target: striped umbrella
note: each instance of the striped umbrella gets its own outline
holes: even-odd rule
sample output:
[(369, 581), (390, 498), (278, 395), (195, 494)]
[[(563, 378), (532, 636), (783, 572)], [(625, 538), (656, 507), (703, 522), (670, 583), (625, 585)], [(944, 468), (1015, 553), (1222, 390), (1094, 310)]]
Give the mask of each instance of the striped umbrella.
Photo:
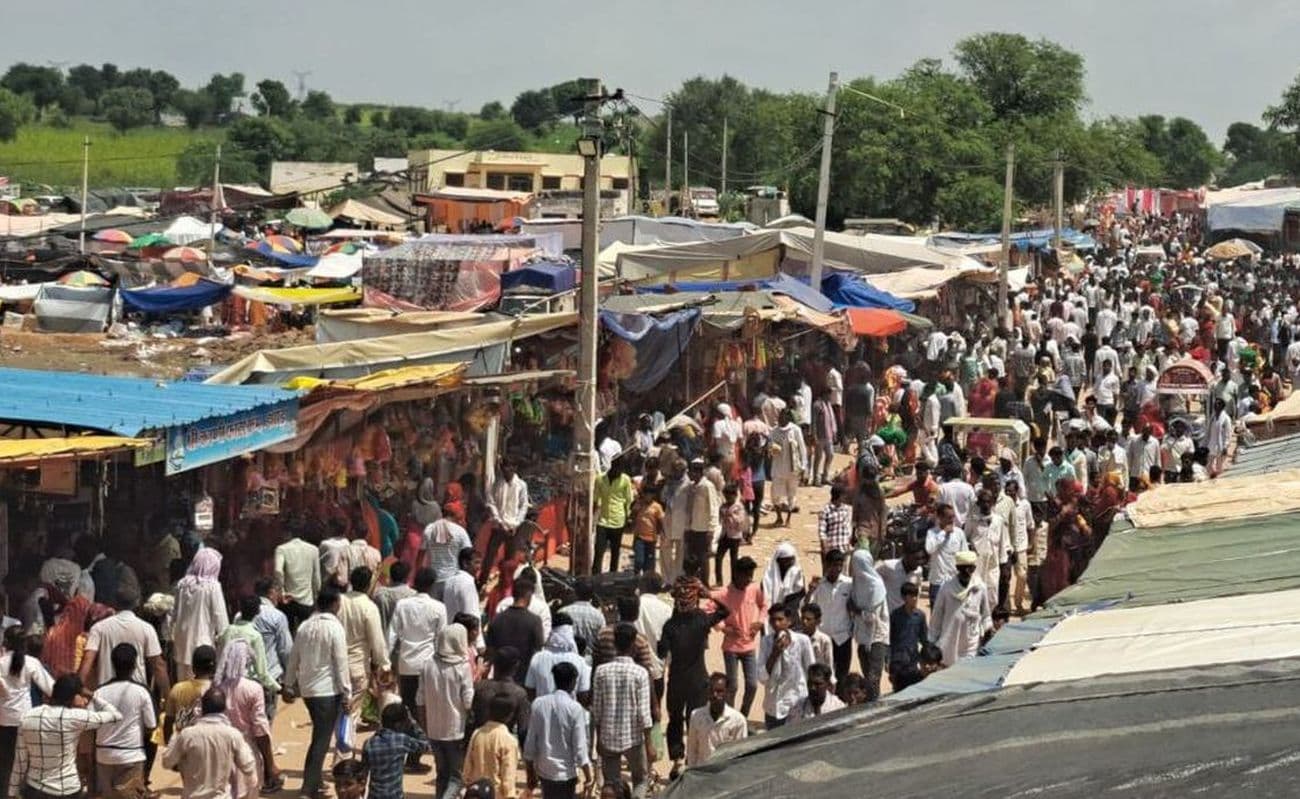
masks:
[(93, 272), (82, 270), (78, 270), (64, 275), (58, 278), (57, 282), (62, 285), (73, 287), (100, 287), (110, 285), (108, 280)]
[(113, 229), (111, 228), (98, 231), (94, 234), (93, 239), (100, 242), (123, 244), (128, 244), (132, 242), (134, 238), (132, 235), (120, 229)]
[(191, 247), (183, 246), (172, 248), (163, 253), (161, 260), (169, 262), (179, 262), (184, 263), (205, 262), (208, 258), (204, 251)]

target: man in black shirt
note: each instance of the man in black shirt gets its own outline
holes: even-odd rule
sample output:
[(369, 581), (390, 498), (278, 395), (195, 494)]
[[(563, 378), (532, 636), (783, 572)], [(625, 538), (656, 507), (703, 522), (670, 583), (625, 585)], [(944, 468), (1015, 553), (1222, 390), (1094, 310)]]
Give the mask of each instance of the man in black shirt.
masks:
[(705, 654), (711, 629), (729, 615), (730, 610), (719, 602), (712, 613), (705, 613), (698, 605), (704, 587), (696, 577), (684, 576), (673, 587), (674, 612), (665, 624), (658, 646), (660, 659), (672, 657), (667, 680), (667, 707), (668, 717), (666, 733), (669, 755), (673, 762), (673, 777), (679, 773), (685, 754), (683, 731), (688, 713), (708, 702), (708, 670), (705, 663)]
[(520, 662), (518, 651), (508, 646), (497, 650), (493, 654), (493, 678), (482, 680), (475, 684), (474, 695), (466, 731), (466, 740), (477, 729), (490, 721), (489, 710), (493, 699), (499, 695), (504, 695), (512, 701), (514, 709), (510, 717), (503, 723), (518, 736), (527, 730), (530, 718), (531, 706), (526, 690), (511, 678)]
[(906, 582), (900, 587), (904, 603), (890, 614), (890, 679), (893, 691), (897, 692), (921, 680), (920, 661), (921, 652), (928, 641), (927, 621), (924, 613), (918, 608), (919, 590), (914, 583)]
[[(506, 647), (514, 648), (517, 659), (512, 678), (520, 687), (524, 685), (527, 669), (533, 655), (542, 648), (544, 641), (542, 619), (528, 609), (535, 591), (535, 585), (532, 580), (522, 577), (515, 581), (512, 590), (513, 604), (496, 615), (488, 626), (485, 638), (486, 649), (494, 653)], [(497, 679), (505, 679), (507, 675), (497, 672)]]

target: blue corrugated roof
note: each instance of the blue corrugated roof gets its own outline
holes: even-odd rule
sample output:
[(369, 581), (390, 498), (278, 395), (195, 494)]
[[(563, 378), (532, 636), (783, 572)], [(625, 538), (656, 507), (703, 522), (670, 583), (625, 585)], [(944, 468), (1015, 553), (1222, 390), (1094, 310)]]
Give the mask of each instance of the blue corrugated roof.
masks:
[(189, 424), (205, 419), (226, 416), (295, 398), (297, 393), (276, 388), (161, 381), (140, 378), (0, 368), (0, 420), (21, 423), (103, 431), (125, 436), (139, 436), (142, 432)]

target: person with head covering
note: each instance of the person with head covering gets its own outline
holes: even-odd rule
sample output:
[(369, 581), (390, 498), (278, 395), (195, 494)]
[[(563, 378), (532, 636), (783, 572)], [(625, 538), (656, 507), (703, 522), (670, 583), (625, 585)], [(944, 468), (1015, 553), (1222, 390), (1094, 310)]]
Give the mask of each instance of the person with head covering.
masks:
[(531, 659), (525, 679), (524, 685), (531, 700), (548, 695), (555, 690), (553, 668), (560, 663), (571, 663), (578, 672), (577, 697), (590, 693), (591, 667), (583, 656), (579, 654), (573, 622), (562, 612), (555, 616), (555, 624), (542, 650), (536, 653)]
[(413, 520), (423, 528), (442, 518), (442, 509), (436, 499), (436, 487), (434, 481), (431, 477), (426, 477), (419, 486), (416, 497), (412, 502), (410, 513)]
[(868, 701), (879, 699), (881, 678), (889, 658), (890, 623), (887, 588), (876, 567), (865, 541), (852, 553), (849, 570), (852, 587), (850, 602), (853, 624), (853, 639), (856, 645), (860, 668), (867, 681)]
[(949, 667), (961, 659), (976, 655), (984, 635), (993, 629), (992, 608), (987, 587), (977, 574), (978, 558), (974, 552), (965, 549), (956, 555), (956, 575), (940, 586), (932, 611), (930, 631), (943, 654), (943, 664)]
[(265, 710), (265, 695), (262, 685), (247, 676), (254, 653), (244, 639), (233, 639), (222, 648), (212, 686), (222, 689), (227, 696), (226, 716), (232, 726), (242, 733), (257, 762), (256, 777), (248, 781), (241, 775), (236, 775), (234, 781), (234, 796), (249, 796), (261, 788), (262, 776), (266, 775), (266, 791), (273, 791), (283, 786), (283, 779), (275, 763), (271, 738), (271, 726)]
[(220, 578), (222, 556), (217, 550), (205, 547), (197, 552), (191, 562), (187, 574), (177, 585), (171, 628), (177, 674), (182, 679), (192, 678), (191, 660), (194, 649), (200, 646), (213, 646), (229, 621)]
[(792, 613), (797, 613), (798, 608), (806, 593), (806, 587), (802, 570), (799, 564), (797, 551), (792, 543), (783, 540), (776, 548), (764, 574), (761, 585), (765, 602), (769, 608), (781, 605), (788, 607)]
[(431, 743), (435, 761), (437, 799), (457, 799), (462, 787), (463, 744), (466, 732), (466, 723), (474, 696), (473, 678), (467, 655), (467, 633), (462, 625), (451, 623), (438, 632), (435, 655), (425, 663), (420, 679), (425, 715), (425, 728)]

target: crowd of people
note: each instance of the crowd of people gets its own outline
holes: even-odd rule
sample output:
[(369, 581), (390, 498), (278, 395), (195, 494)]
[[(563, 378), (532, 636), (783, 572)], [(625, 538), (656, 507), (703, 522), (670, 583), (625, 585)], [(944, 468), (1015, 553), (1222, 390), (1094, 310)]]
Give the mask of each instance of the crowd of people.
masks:
[[(150, 796), (154, 760), (179, 773), (186, 799), (272, 795), (286, 786), (272, 721), (287, 703), (302, 701), (312, 729), (303, 761), (301, 795), (322, 796), (328, 775), (339, 798), (396, 799), (409, 775), (429, 775), (438, 798), (543, 796), (644, 797), (658, 778), (701, 764), (722, 744), (880, 698), (886, 687), (896, 693), (975, 653), (1001, 622), (1031, 612), (1079, 577), (1123, 505), (1158, 483), (1208, 480), (1222, 472), (1243, 422), (1279, 403), (1300, 371), (1300, 324), (1292, 259), (1205, 260), (1188, 219), (1131, 216), (1100, 229), (1101, 249), (1081, 271), (1048, 270), (1011, 297), (1008, 309), (970, 307), (961, 324), (934, 331), (882, 364), (830, 355), (808, 359), (688, 418), (636, 417), (624, 436), (609, 422), (598, 432), (601, 473), (595, 484), (594, 570), (553, 600), (532, 556), (529, 485), (507, 459), (481, 492), (471, 474), (446, 486), (441, 501), (427, 479), (380, 549), (339, 523), (288, 524), (269, 564), (252, 582), (227, 579), (221, 547), (163, 536), (142, 575), (88, 535), (33, 574), (6, 619), (0, 670), (0, 774), (11, 797)], [(1158, 375), (1187, 358), (1209, 375), (1203, 399), (1158, 393)], [(954, 421), (966, 418), (1019, 420), (1030, 433), (1022, 448), (984, 432), (963, 436)], [(815, 550), (786, 540), (798, 515), (815, 525)], [(748, 554), (759, 542), (774, 549), (764, 565)], [(633, 572), (636, 580), (612, 583), (602, 572)], [(653, 766), (666, 752), (672, 770), (657, 776)], [(711, 668), (710, 644), (718, 645), (722, 669)]]

